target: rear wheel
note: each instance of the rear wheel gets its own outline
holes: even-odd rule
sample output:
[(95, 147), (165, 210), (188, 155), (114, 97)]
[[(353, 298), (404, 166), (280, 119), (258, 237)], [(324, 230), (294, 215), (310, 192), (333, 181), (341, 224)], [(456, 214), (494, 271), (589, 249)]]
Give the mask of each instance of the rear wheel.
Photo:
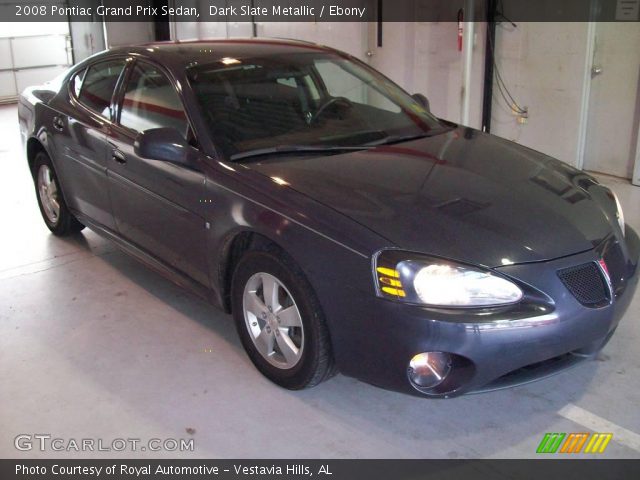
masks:
[(261, 373), (278, 385), (290, 389), (300, 389), (315, 386), (333, 374), (334, 370), (328, 331), (321, 310), (311, 286), (295, 264), (282, 253), (273, 251), (251, 251), (242, 257), (235, 271), (232, 282), (232, 296), (234, 320), (243, 345), (253, 363)]
[(70, 212), (64, 200), (54, 168), (48, 156), (44, 152), (40, 152), (36, 155), (34, 165), (35, 175), (34, 179), (38, 203), (41, 213), (46, 225), (55, 235), (62, 236), (70, 235), (80, 231), (85, 227)]

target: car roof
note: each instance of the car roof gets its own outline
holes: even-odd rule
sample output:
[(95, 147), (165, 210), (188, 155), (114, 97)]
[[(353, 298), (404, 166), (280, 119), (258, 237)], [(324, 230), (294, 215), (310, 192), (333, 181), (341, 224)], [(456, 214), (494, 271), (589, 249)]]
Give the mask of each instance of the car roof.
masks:
[(300, 53), (312, 51), (344, 54), (328, 47), (307, 42), (296, 40), (265, 38), (239, 38), (233, 39), (169, 42), (155, 42), (142, 45), (111, 48), (106, 54), (133, 54), (154, 59), (169, 67), (182, 68), (188, 65), (203, 64), (216, 61), (224, 57), (241, 58), (258, 58), (262, 56), (267, 56), (290, 53)]

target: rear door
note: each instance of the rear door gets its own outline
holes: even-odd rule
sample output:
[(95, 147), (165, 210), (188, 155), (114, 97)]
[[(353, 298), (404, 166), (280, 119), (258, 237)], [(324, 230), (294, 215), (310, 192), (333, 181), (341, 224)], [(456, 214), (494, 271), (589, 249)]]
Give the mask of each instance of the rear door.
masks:
[(157, 160), (144, 159), (134, 153), (134, 142), (137, 134), (151, 128), (174, 128), (189, 140), (192, 130), (176, 87), (164, 70), (150, 63), (137, 60), (129, 68), (120, 94), (118, 122), (110, 129), (108, 139), (108, 176), (113, 208), (118, 231), (125, 239), (205, 285), (209, 283), (207, 264), (205, 254), (205, 221), (203, 217), (203, 198), (205, 177), (202, 172), (179, 165)]
[(107, 151), (106, 136), (113, 116), (112, 99), (116, 86), (125, 66), (125, 58), (116, 59), (98, 62), (77, 73), (71, 80), (69, 96), (71, 104), (75, 107), (73, 114), (67, 115), (57, 112), (52, 121), (52, 131), (58, 158), (56, 166), (63, 183), (67, 202), (72, 209), (85, 215), (95, 222), (108, 229), (115, 230), (115, 224), (111, 209), (106, 175), (107, 163)]

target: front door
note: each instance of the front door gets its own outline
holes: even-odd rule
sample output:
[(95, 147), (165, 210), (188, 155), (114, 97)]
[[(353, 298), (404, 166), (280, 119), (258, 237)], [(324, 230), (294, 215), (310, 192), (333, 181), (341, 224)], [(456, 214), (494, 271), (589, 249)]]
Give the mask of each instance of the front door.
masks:
[(119, 121), (112, 128), (108, 137), (108, 175), (114, 214), (118, 230), (122, 237), (201, 283), (207, 286), (209, 281), (205, 250), (205, 221), (203, 217), (204, 174), (187, 167), (157, 160), (141, 158), (134, 151), (134, 141), (138, 133), (153, 128), (174, 128), (187, 137), (190, 133), (189, 123), (176, 89), (169, 79), (159, 68), (147, 63), (137, 61), (132, 67), (125, 84), (120, 110)]

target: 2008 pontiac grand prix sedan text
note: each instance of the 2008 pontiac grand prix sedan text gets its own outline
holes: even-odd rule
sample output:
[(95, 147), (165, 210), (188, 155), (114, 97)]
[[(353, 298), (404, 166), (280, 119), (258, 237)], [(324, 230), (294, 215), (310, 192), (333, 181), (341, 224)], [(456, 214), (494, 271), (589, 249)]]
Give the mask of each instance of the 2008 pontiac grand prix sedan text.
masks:
[(636, 286), (640, 238), (626, 225), (616, 196), (589, 175), (539, 153), (479, 131), (434, 118), (423, 95), (411, 95), (358, 60), (339, 51), (301, 42), (254, 39), (168, 44), (113, 49), (85, 60), (51, 83), (25, 90), (19, 102), (20, 125), (43, 219), (54, 234), (67, 236), (88, 226), (180, 284), (202, 295), (234, 316), (241, 342), (256, 367), (273, 382), (294, 390), (315, 385), (338, 371), (386, 388), (434, 398), (519, 384), (557, 372), (597, 353), (613, 334), (631, 299)]

